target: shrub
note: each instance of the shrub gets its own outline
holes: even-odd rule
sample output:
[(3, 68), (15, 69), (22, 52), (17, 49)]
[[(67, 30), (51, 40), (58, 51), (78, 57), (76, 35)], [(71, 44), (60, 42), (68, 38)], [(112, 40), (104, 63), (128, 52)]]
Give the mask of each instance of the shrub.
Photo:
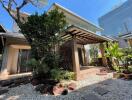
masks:
[(74, 80), (74, 72), (71, 72), (60, 69), (52, 69), (50, 73), (51, 73), (51, 75), (52, 79), (59, 80)]
[(64, 79), (69, 80), (74, 80), (75, 79), (75, 75), (74, 72), (65, 71), (64, 74)]
[(42, 78), (47, 77), (47, 78), (51, 76), (48, 74), (50, 70), (46, 63), (43, 61), (42, 62), (38, 61), (33, 58), (31, 59), (27, 62), (27, 64), (28, 66), (33, 68), (33, 77), (44, 77)]

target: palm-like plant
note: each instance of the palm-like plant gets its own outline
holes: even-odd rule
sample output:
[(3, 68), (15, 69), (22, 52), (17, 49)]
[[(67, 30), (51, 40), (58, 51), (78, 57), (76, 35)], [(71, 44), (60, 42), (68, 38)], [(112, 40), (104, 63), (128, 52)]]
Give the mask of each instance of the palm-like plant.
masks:
[(129, 67), (128, 67), (131, 63), (132, 65), (132, 49), (130, 48), (122, 48), (124, 49), (120, 48), (119, 47), (118, 43), (109, 42), (108, 44), (108, 48), (107, 46), (105, 50), (106, 50), (106, 56), (110, 58), (112, 62), (113, 67), (116, 66), (119, 72), (120, 71), (121, 71), (120, 67), (121, 67), (119, 63), (120, 62), (121, 62), (123, 69), (125, 72), (129, 72)]
[(121, 47), (120, 49), (118, 43), (114, 42), (116, 43), (110, 42), (108, 43), (108, 47), (105, 48), (106, 52), (106, 54), (105, 55), (111, 59), (113, 66), (119, 66), (119, 59), (120, 61), (123, 55), (123, 51), (122, 53)]

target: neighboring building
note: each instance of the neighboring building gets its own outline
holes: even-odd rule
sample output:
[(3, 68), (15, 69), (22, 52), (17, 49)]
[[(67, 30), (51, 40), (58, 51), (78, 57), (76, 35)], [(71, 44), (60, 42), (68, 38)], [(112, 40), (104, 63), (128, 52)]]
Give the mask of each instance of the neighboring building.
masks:
[(132, 33), (127, 33), (129, 34), (120, 35), (120, 38), (124, 39), (128, 44), (131, 48), (132, 46)]
[(99, 24), (104, 30), (103, 32), (102, 30), (102, 35), (117, 36), (121, 34), (125, 34), (131, 32), (132, 32), (132, 12), (131, 14), (132, 10), (132, 0), (128, 0), (120, 6), (113, 10), (109, 12), (103, 16), (99, 18)]
[[(87, 75), (87, 68), (84, 68), (89, 65), (87, 65), (86, 52), (84, 46), (84, 45), (91, 44), (95, 44), (99, 43), (102, 56), (102, 65), (105, 66), (106, 66), (106, 59), (104, 56), (104, 49), (102, 43), (105, 42), (112, 40), (107, 38), (96, 34), (96, 32), (101, 31), (102, 29), (93, 24), (79, 16), (65, 8), (57, 4), (53, 4), (51, 8), (48, 11), (48, 12), (56, 8), (61, 12), (63, 12), (66, 17), (66, 21), (67, 21), (69, 25), (68, 26), (64, 33), (62, 33), (62, 37), (65, 41), (64, 45), (62, 46), (61, 47), (60, 53), (64, 56), (65, 56), (64, 67), (69, 69), (76, 73), (76, 80), (79, 80), (85, 78), (85, 75)], [(3, 49), (4, 49), (3, 56), (2, 67), (2, 71), (6, 69), (9, 74), (13, 74), (21, 72), (21, 68), (19, 65), (19, 54), (21, 54), (20, 51), (30, 49), (30, 47), (24, 36), (20, 33), (14, 33), (4, 32), (0, 32), (1, 36), (1, 37), (5, 38), (6, 41), (5, 41)]]

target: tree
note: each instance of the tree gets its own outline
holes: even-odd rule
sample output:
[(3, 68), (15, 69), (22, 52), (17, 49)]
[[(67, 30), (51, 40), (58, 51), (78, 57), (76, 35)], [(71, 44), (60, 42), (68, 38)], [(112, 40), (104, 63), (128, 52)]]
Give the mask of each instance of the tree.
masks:
[[(38, 15), (37, 13), (28, 17), (28, 21), (24, 23), (21, 23), (20, 27), (21, 31), (24, 35), (28, 41), (31, 46), (31, 50), (32, 56), (37, 62), (39, 62), (38, 66), (36, 67), (38, 71), (38, 67), (42, 72), (42, 69), (44, 69), (45, 72), (45, 66), (48, 66), (48, 68), (53, 69), (51, 68), (59, 67), (59, 56), (56, 51), (56, 46), (57, 46), (62, 42), (61, 35), (60, 33), (64, 30), (66, 26), (66, 22), (64, 14), (61, 11), (61, 13), (56, 9), (49, 12), (50, 13), (45, 13), (41, 15)], [(44, 67), (42, 68), (40, 67)]]
[(8, 13), (12, 18), (14, 21), (15, 19), (15, 21), (18, 25), (18, 27), (21, 22), (21, 17), (20, 10), (27, 5), (31, 3), (32, 5), (37, 6), (37, 5), (39, 2), (43, 3), (47, 0), (0, 0), (0, 2), (2, 6)]

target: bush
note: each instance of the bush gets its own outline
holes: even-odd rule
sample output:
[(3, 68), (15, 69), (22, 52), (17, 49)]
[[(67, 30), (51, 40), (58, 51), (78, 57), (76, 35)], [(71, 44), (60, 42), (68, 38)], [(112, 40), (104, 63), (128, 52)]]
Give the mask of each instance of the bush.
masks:
[(69, 80), (74, 80), (75, 78), (75, 76), (74, 72), (64, 71), (64, 79)]
[(47, 77), (48, 79), (50, 75), (49, 74), (50, 69), (49, 68), (46, 63), (42, 61), (42, 62), (35, 60), (37, 59), (31, 58), (33, 59), (30, 59), (27, 63), (28, 66), (33, 68), (33, 77), (44, 77), (42, 78)]
[(51, 75), (52, 79), (59, 80), (74, 80), (74, 72), (65, 71), (61, 69), (52, 69), (50, 73), (51, 73)]

